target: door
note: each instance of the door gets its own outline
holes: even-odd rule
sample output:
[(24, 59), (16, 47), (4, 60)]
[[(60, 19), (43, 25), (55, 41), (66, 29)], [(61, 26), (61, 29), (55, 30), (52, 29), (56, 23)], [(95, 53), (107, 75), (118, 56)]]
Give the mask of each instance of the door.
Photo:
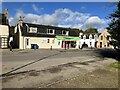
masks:
[(58, 48), (61, 48), (61, 44), (59, 40), (58, 43)]
[(102, 42), (100, 42), (100, 48), (102, 48)]
[(26, 42), (26, 48), (30, 48), (30, 41), (27, 37)]

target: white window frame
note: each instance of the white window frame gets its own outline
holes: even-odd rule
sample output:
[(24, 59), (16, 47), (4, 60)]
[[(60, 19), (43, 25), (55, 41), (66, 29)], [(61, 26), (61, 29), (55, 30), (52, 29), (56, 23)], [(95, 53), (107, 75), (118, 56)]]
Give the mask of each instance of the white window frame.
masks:
[(30, 27), (29, 33), (37, 33), (37, 27)]
[[(54, 34), (55, 32), (55, 30), (53, 29), (47, 29), (47, 34)], [(49, 32), (52, 30), (52, 33)]]

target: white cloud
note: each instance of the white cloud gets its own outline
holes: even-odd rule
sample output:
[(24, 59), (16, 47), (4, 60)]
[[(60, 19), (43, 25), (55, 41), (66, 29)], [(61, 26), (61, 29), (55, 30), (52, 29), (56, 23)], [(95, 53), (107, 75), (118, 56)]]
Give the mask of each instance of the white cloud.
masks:
[(98, 16), (90, 16), (90, 14), (83, 13), (77, 12), (73, 12), (72, 10), (65, 8), (63, 9), (59, 9), (55, 10), (55, 12), (51, 14), (45, 14), (41, 15), (33, 14), (30, 13), (26, 14), (22, 11), (21, 10), (17, 10), (17, 11), (14, 17), (10, 17), (9, 20), (10, 24), (12, 25), (16, 25), (18, 22), (19, 16), (25, 16), (24, 21), (25, 22), (38, 24), (49, 25), (53, 25), (63, 27), (70, 27), (82, 29), (84, 30), (90, 27), (94, 27), (99, 29), (105, 27), (107, 21), (99, 18)]
[(40, 10), (43, 10), (43, 8), (39, 8), (34, 4), (32, 4), (32, 7), (34, 11), (38, 13), (42, 11)]
[(101, 28), (105, 26), (106, 24), (105, 20), (101, 19), (97, 16), (93, 16), (91, 17), (87, 20), (85, 22), (82, 26), (82, 27), (80, 28), (85, 29), (92, 27), (97, 28)]

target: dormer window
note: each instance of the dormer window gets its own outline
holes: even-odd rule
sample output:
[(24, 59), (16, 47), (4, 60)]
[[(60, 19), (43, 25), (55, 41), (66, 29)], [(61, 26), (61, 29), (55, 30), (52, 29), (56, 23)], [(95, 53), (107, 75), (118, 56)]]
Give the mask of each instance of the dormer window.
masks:
[(35, 27), (30, 27), (30, 29), (29, 33), (37, 33), (37, 28)]
[(68, 35), (69, 33), (69, 31), (67, 31), (63, 30), (62, 33), (62, 35)]
[(47, 34), (54, 34), (55, 30), (53, 29), (47, 29)]

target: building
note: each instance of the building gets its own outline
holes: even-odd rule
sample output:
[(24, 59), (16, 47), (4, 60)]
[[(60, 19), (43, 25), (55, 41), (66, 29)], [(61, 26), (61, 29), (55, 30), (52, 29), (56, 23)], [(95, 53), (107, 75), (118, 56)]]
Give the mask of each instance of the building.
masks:
[(80, 33), (79, 38), (80, 36), (80, 40), (78, 41), (79, 45), (79, 48), (81, 48), (85, 45), (90, 48), (97, 48), (98, 36), (100, 35), (96, 33), (97, 34), (86, 34)]
[(13, 39), (14, 43), (14, 47), (16, 48), (23, 49), (29, 49), (35, 47), (33, 46), (37, 46), (39, 48), (75, 48), (76, 41), (79, 40), (79, 33), (69, 28), (65, 28), (52, 26), (46, 25), (41, 25), (28, 23), (24, 23), (22, 19), (22, 17), (20, 17), (19, 22), (15, 27), (14, 32)]
[(9, 34), (9, 30), (8, 17), (8, 9), (6, 9), (4, 14), (0, 14), (0, 48), (8, 48), (8, 42)]
[(98, 48), (112, 48), (112, 45), (110, 45), (111, 37), (111, 35), (109, 34), (107, 29), (103, 29), (105, 30), (99, 35), (98, 40), (98, 45), (97, 43)]

